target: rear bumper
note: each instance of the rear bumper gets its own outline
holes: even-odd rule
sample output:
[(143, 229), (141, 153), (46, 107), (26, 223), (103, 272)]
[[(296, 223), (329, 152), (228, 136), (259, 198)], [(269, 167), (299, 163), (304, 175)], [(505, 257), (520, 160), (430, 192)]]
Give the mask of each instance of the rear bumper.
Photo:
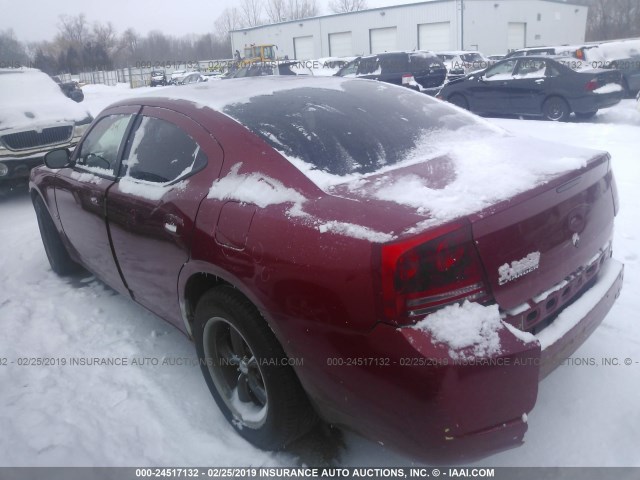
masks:
[(624, 273), (624, 265), (612, 258), (603, 267), (598, 276), (597, 281), (587, 292), (560, 313), (553, 323), (540, 332), (537, 336), (542, 348), (539, 377), (543, 379), (579, 348), (582, 344), (600, 324), (618, 297), (622, 286)]
[(592, 287), (559, 314), (555, 321), (532, 341), (520, 340), (505, 326), (499, 330), (501, 352), (494, 356), (466, 361), (454, 359), (446, 345), (435, 345), (427, 332), (411, 328), (394, 328), (385, 324), (378, 324), (364, 341), (349, 341), (349, 357), (388, 358), (388, 363), (330, 369), (334, 387), (319, 396), (330, 402), (319, 405), (324, 416), (334, 423), (346, 425), (374, 440), (423, 460), (440, 463), (466, 461), (520, 445), (527, 429), (526, 416), (535, 406), (539, 381), (576, 350), (602, 321), (620, 292), (624, 266), (611, 258), (599, 272)]
[(574, 101), (572, 106), (574, 111), (580, 113), (586, 113), (596, 111), (603, 108), (607, 108), (617, 104), (623, 99), (623, 91), (618, 92), (614, 92), (603, 94), (594, 93), (583, 97)]

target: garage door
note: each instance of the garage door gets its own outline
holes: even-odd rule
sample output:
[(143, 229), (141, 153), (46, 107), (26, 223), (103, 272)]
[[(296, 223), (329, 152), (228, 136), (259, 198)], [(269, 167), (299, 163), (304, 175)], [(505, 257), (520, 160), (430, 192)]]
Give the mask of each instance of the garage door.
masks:
[(420, 50), (443, 51), (449, 50), (451, 48), (450, 41), (450, 22), (440, 22), (436, 23), (422, 24), (418, 25), (418, 42)]
[(397, 43), (396, 39), (397, 35), (397, 27), (387, 27), (389, 28), (370, 29), (370, 51), (372, 54), (386, 52), (397, 51)]
[(305, 36), (303, 37), (298, 37), (294, 38), (294, 54), (296, 60), (308, 60), (314, 58), (314, 47), (313, 36)]
[(340, 33), (335, 33), (329, 34), (329, 44), (330, 56), (339, 57), (345, 57), (353, 55), (352, 44), (352, 36), (351, 32), (342, 32)]
[(526, 44), (526, 23), (508, 23), (508, 32), (507, 45), (508, 51), (525, 48)]

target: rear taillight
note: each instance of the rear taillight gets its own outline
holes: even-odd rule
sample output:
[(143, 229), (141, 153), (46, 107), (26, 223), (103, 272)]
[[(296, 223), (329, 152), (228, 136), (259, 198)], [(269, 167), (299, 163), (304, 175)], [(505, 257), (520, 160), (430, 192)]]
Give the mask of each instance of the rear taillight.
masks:
[(589, 91), (593, 91), (600, 87), (599, 86), (598, 79), (596, 78), (592, 78), (585, 86), (585, 90)]
[(384, 320), (400, 325), (413, 323), (428, 314), (446, 305), (466, 300), (484, 303), (491, 300), (481, 263), (471, 235), (471, 226), (467, 223), (455, 223), (403, 241), (386, 244), (381, 247), (382, 303), (381, 307)]
[(411, 74), (403, 74), (402, 77), (402, 85), (410, 85), (416, 82), (413, 75)]

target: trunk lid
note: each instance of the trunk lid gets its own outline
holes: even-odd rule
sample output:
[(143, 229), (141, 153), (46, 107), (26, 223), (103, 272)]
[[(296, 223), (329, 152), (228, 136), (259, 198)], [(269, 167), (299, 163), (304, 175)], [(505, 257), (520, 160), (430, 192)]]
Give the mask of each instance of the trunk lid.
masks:
[[(397, 238), (407, 238), (466, 217), (471, 224), (472, 235), (493, 296), (503, 310), (509, 311), (550, 289), (590, 262), (610, 240), (613, 228), (615, 187), (607, 153), (525, 138), (504, 137), (468, 145), (454, 145), (447, 154), (335, 186), (329, 190), (333, 196), (349, 198), (378, 209), (378, 217), (385, 210), (396, 213), (390, 223)], [(402, 224), (406, 225), (402, 231), (397, 228)]]
[(611, 239), (613, 228), (614, 208), (613, 177), (609, 167), (609, 157), (605, 154), (592, 159), (585, 167), (575, 172), (566, 174), (542, 186), (513, 198), (485, 212), (470, 216), (473, 235), (494, 297), (501, 308), (505, 310), (515, 309), (536, 296), (542, 294), (588, 264)]

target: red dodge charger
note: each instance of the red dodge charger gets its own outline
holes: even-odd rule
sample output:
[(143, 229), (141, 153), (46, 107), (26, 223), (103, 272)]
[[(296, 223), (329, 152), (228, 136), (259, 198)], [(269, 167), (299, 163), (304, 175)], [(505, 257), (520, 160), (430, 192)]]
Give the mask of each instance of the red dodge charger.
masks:
[(357, 431), (374, 440), (420, 458), (444, 460), (486, 454), (522, 443), (540, 379), (576, 350), (607, 314), (622, 286), (623, 265), (612, 258), (611, 241), (618, 202), (609, 154), (514, 136), (463, 110), (404, 88), (358, 79), (265, 77), (192, 85), (114, 104), (99, 114), (74, 151), (51, 150), (44, 166), (32, 171), (30, 189), (44, 245), (52, 270), (64, 276), (83, 266), (112, 287), (182, 330), (193, 339), (203, 374), (216, 403), (240, 436), (265, 449), (281, 449), (310, 430), (319, 419)]

